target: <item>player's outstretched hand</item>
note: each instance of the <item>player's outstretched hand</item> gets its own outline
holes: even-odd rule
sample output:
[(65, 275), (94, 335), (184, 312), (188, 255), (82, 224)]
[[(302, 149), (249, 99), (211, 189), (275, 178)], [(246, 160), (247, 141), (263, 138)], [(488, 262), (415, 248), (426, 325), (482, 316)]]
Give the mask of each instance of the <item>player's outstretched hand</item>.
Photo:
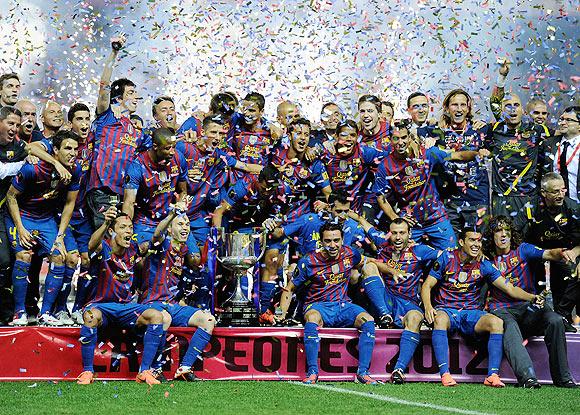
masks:
[(183, 137), (184, 141), (192, 144), (196, 144), (197, 142), (197, 132), (191, 129), (184, 132)]
[(280, 222), (276, 219), (272, 218), (268, 218), (262, 223), (262, 227), (266, 229), (269, 232), (271, 232), (278, 227), (279, 223)]
[(329, 206), (328, 203), (321, 201), (318, 200), (314, 202), (313, 207), (315, 212), (317, 213), (324, 210), (328, 209)]
[(574, 251), (575, 250), (563, 250), (562, 253), (562, 259), (567, 262), (574, 263), (576, 262), (577, 256)]
[(311, 147), (307, 148), (304, 154), (305, 157), (307, 161), (311, 162), (317, 158), (319, 154), (319, 150), (315, 147)]
[(484, 158), (490, 157), (491, 156), (491, 152), (487, 149), (483, 148), (478, 151), (479, 157)]

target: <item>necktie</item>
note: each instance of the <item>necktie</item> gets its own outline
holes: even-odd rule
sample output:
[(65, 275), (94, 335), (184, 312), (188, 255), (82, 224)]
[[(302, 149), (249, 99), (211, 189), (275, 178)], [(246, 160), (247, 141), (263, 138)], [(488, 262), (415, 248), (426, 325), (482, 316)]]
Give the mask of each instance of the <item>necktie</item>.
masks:
[(561, 149), (560, 156), (558, 162), (559, 167), (560, 171), (560, 175), (562, 176), (567, 187), (568, 187), (568, 173), (567, 164), (566, 166), (567, 159), (566, 157), (568, 148), (571, 144), (567, 141), (563, 141), (560, 145), (561, 145)]

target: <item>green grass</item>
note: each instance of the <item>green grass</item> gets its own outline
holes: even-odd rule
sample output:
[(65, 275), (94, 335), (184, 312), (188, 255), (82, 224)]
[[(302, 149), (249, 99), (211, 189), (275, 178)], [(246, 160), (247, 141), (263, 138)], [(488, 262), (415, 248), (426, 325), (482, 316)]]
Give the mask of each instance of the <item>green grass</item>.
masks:
[[(0, 406), (3, 414), (106, 414), (110, 413), (141, 414), (183, 413), (190, 414), (276, 414), (280, 413), (295, 414), (345, 413), (358, 414), (374, 413), (405, 414), (422, 414), (445, 413), (440, 410), (380, 401), (372, 398), (319, 389), (286, 382), (258, 382), (210, 381), (189, 383), (173, 382), (151, 388), (131, 382), (113, 382), (99, 381), (89, 386), (79, 386), (71, 382), (22, 382), (0, 383)], [(367, 386), (350, 383), (320, 383), (327, 386), (410, 401), (487, 413), (506, 414), (578, 414), (580, 410), (580, 392), (576, 390), (567, 390), (546, 386), (539, 390), (524, 390), (508, 386), (503, 389), (490, 389), (480, 385), (462, 384), (455, 388), (444, 388), (438, 384), (412, 383), (400, 386), (389, 385)]]

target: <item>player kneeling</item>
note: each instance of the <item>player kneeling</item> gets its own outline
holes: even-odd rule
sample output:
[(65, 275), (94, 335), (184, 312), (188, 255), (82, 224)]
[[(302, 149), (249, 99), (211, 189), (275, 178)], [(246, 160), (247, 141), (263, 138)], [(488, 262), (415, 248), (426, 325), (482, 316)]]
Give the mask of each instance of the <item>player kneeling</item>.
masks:
[(90, 274), (97, 278), (97, 289), (95, 298), (85, 307), (83, 314), (83, 325), (80, 331), (80, 337), (83, 371), (77, 379), (77, 384), (91, 384), (94, 379), (93, 363), (98, 329), (112, 323), (122, 327), (146, 326), (143, 343), (144, 343), (142, 360), (136, 382), (152, 385), (160, 383), (153, 375), (150, 369), (163, 335), (163, 317), (161, 313), (147, 305), (132, 303), (132, 285), (135, 265), (147, 252), (148, 243), (138, 245), (132, 241), (133, 225), (127, 214), (118, 214), (116, 207), (110, 207), (105, 213), (105, 221), (93, 234), (89, 242)]

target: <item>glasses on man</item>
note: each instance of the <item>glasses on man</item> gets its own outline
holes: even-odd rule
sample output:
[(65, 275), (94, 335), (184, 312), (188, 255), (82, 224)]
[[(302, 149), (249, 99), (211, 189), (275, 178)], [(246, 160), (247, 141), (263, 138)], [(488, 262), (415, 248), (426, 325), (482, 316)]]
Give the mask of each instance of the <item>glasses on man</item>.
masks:
[(562, 117), (559, 119), (559, 123), (564, 123), (562, 122), (569, 123), (578, 123), (580, 122), (579, 120), (567, 117)]
[(561, 188), (563, 189), (548, 190), (544, 190), (545, 193), (552, 196), (556, 196), (562, 194), (566, 194), (567, 190), (566, 188)]

